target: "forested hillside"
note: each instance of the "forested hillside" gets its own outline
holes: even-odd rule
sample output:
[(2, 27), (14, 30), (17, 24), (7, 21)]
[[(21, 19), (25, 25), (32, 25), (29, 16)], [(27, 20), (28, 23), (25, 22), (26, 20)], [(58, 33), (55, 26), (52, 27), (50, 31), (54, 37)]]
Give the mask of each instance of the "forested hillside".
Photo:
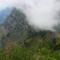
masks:
[[(26, 21), (26, 17), (23, 12), (20, 11), (15, 8), (12, 8), (14, 9), (10, 12), (12, 13), (10, 14), (2, 25), (2, 29), (0, 29), (0, 43), (2, 47), (1, 49), (0, 47), (0, 60), (60, 60), (60, 51), (59, 49), (58, 51), (59, 46), (55, 48), (58, 49), (55, 51), (52, 49), (51, 48), (50, 42), (48, 34), (49, 31), (40, 31), (38, 32), (33, 29)], [(58, 40), (60, 40), (59, 36), (57, 39), (57, 45), (60, 41)]]

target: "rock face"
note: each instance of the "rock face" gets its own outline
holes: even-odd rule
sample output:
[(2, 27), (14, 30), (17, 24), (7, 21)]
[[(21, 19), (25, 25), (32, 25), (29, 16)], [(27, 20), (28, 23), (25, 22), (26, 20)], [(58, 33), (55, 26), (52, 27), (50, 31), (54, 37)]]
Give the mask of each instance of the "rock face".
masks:
[(6, 33), (7, 38), (10, 38), (10, 40), (15, 41), (24, 41), (28, 36), (28, 24), (27, 24), (25, 15), (20, 11), (15, 8), (14, 8), (11, 13), (10, 16), (9, 15), (4, 24), (4, 28)]
[(22, 25), (24, 21), (25, 17), (24, 14), (15, 8), (14, 8), (11, 13), (7, 18), (4, 24), (4, 27), (6, 32), (10, 32), (14, 29), (17, 24), (18, 24)]

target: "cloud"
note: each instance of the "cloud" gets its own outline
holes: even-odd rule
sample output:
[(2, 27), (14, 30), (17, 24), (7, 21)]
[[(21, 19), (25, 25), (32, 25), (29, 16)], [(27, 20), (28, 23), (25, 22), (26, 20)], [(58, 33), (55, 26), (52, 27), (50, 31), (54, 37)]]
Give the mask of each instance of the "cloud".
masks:
[(55, 12), (58, 12), (60, 8), (59, 9), (60, 3), (60, 2), (58, 2), (55, 0), (0, 0), (1, 5), (0, 3), (1, 9), (2, 7), (3, 6), (8, 6), (13, 7), (13, 6), (17, 8), (18, 9), (22, 10), (25, 14), (27, 18), (28, 24), (29, 24), (34, 28), (37, 30), (55, 30), (52, 28), (58, 24), (59, 21), (60, 23), (60, 21), (56, 19), (56, 17), (57, 13)]

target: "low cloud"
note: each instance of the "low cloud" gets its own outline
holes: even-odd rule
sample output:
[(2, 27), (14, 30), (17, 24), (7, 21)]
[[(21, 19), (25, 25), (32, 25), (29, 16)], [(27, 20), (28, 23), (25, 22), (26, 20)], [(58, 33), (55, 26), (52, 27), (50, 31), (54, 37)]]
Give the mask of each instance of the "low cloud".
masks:
[(53, 27), (58, 25), (59, 22), (60, 24), (60, 22), (56, 16), (59, 14), (57, 13), (60, 9), (59, 5), (60, 7), (60, 2), (59, 2), (55, 0), (0, 0), (0, 4), (1, 2), (0, 6), (4, 6), (4, 5), (12, 7), (16, 7), (18, 9), (22, 10), (23, 13), (24, 11), (25, 16), (26, 14), (28, 24), (32, 26), (34, 29), (39, 30), (53, 30), (54, 32), (54, 28)]

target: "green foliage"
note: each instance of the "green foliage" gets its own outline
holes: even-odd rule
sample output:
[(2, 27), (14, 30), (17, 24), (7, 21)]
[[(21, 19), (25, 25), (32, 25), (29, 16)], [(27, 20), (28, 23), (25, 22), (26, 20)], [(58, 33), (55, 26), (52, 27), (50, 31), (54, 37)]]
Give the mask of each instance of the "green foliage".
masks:
[(0, 60), (60, 60), (60, 49), (59, 51), (55, 51), (53, 52), (49, 49), (45, 47), (35, 49), (31, 48), (25, 48), (21, 47), (18, 45), (17, 45), (13, 47), (10, 54), (7, 56), (5, 53), (4, 49), (0, 49)]

